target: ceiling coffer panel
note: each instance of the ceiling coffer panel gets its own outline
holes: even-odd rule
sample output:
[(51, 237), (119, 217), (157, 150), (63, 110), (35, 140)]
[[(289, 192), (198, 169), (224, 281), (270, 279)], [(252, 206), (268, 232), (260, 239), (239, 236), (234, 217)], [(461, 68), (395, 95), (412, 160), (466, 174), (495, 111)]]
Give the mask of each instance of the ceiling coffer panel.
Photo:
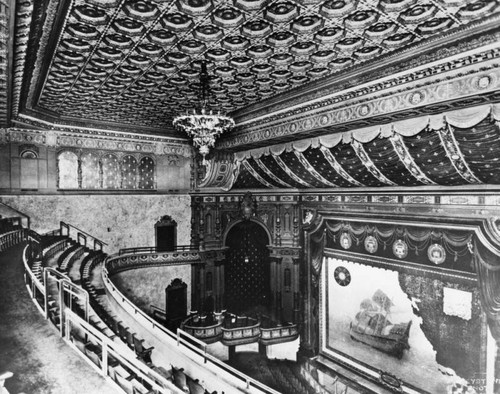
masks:
[[(171, 129), (172, 117), (193, 107), (199, 86), (198, 78), (201, 61), (207, 61), (213, 87), (212, 105), (227, 112), (238, 110), (291, 89), (391, 52), (397, 51), (429, 37), (469, 23), (497, 11), (498, 1), (470, 2), (466, 0), (422, 2), (418, 1), (364, 0), (345, 1), (263, 0), (250, 1), (194, 0), (160, 1), (154, 0), (74, 0), (56, 31), (57, 42), (47, 71), (38, 75), (39, 94), (34, 105), (37, 109), (50, 111), (66, 118), (107, 122), (156, 129)], [(381, 183), (376, 176), (360, 176), (368, 185)], [(313, 186), (319, 180), (310, 178)]]
[[(473, 108), (467, 111), (445, 114), (444, 120), (440, 117), (424, 117), (414, 121), (414, 129), (396, 132), (400, 125), (390, 124), (384, 129), (374, 127), (373, 133), (358, 134), (363, 143), (356, 139), (356, 133), (337, 136), (326, 137), (323, 141), (316, 139), (302, 141), (239, 154), (236, 159), (249, 166), (254, 166), (258, 162), (264, 163), (266, 171), (273, 174), (273, 182), (268, 182), (267, 187), (288, 187), (284, 184), (297, 188), (354, 187), (410, 186), (431, 185), (453, 186), (472, 184), (500, 184), (500, 160), (497, 155), (500, 150), (500, 105)], [(243, 183), (237, 178), (232, 188), (245, 188), (248, 180)]]

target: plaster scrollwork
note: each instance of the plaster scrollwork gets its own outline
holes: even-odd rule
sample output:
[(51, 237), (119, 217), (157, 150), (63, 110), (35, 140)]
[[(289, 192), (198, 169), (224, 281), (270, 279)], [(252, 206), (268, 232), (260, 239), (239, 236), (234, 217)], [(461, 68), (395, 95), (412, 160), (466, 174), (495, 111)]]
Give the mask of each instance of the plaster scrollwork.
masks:
[(486, 222), (486, 226), (485, 226), (487, 233), (491, 235), (496, 242), (496, 243), (500, 245), (500, 217), (496, 216), (492, 216), (494, 217), (489, 217)]

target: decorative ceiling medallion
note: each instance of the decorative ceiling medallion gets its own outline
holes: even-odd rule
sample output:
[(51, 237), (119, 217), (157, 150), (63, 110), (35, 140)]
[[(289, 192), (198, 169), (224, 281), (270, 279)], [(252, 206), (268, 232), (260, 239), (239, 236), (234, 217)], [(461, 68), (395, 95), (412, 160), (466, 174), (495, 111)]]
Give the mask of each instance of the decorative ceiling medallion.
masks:
[(396, 24), (388, 22), (382, 22), (374, 25), (369, 28), (365, 31), (366, 36), (373, 40), (377, 40), (378, 41), (386, 38), (392, 34), (396, 32), (397, 28)]
[(488, 75), (485, 75), (477, 77), (474, 79), (474, 83), (478, 90), (479, 89), (485, 89), (492, 85), (492, 77)]
[(276, 54), (272, 56), (271, 56), (269, 60), (269, 61), (272, 65), (279, 66), (284, 66), (288, 65), (292, 63), (294, 59), (292, 55), (286, 54)]
[(383, 11), (393, 13), (398, 13), (404, 10), (408, 7), (411, 6), (417, 2), (419, 0), (403, 0), (399, 1), (389, 0), (382, 0), (379, 5)]
[(376, 238), (374, 236), (370, 235), (366, 237), (364, 242), (365, 250), (370, 253), (372, 254), (377, 252), (378, 248), (378, 242)]
[(272, 32), (271, 26), (266, 22), (262, 20), (254, 20), (248, 22), (243, 25), (242, 30), (242, 34), (250, 38), (261, 38), (266, 36)]
[(146, 56), (155, 57), (159, 55), (163, 52), (162, 48), (156, 45), (150, 44), (141, 44), (143, 45), (139, 45), (136, 49), (136, 51), (142, 55)]
[(171, 52), (173, 53), (169, 53), (166, 57), (166, 60), (179, 66), (187, 65), (191, 61), (191, 57), (183, 53), (177, 52)]
[(213, 3), (209, 0), (181, 0), (177, 2), (177, 4), (180, 10), (194, 17), (207, 15), (213, 8)]
[(287, 31), (283, 31), (281, 32), (277, 32), (270, 35), (267, 39), (268, 44), (275, 47), (283, 47), (292, 45), (295, 41), (295, 35)]
[(239, 57), (237, 58), (233, 58), (229, 63), (229, 64), (237, 69), (245, 68), (249, 68), (253, 63), (253, 62), (250, 58), (246, 57)]
[(301, 34), (310, 34), (318, 31), (322, 27), (323, 23), (323, 19), (316, 15), (304, 15), (294, 20), (291, 26), (291, 30), (296, 33)]
[(409, 33), (403, 33), (399, 34), (396, 34), (387, 38), (383, 42), (386, 46), (393, 49), (396, 48), (400, 47), (402, 45), (406, 45), (413, 41), (415, 37), (413, 34)]
[(80, 39), (70, 38), (61, 41), (61, 45), (65, 47), (71, 51), (88, 52), (92, 49), (92, 45), (87, 41), (84, 41)]
[(138, 20), (147, 21), (155, 19), (159, 13), (157, 6), (149, 2), (141, 0), (128, 0), (125, 4), (123, 8), (125, 14), (130, 17)]
[(162, 63), (158, 63), (155, 67), (156, 71), (166, 74), (173, 74), (177, 71), (177, 67), (170, 63), (164, 62)]
[(201, 43), (200, 41), (194, 40), (187, 40), (179, 43), (178, 46), (179, 50), (190, 55), (200, 54), (205, 51), (206, 47), (205, 44)]
[(250, 42), (246, 38), (239, 36), (229, 36), (222, 40), (222, 47), (230, 51), (240, 51), (246, 49), (250, 44)]
[(400, 239), (399, 239), (394, 242), (392, 247), (393, 253), (395, 256), (401, 259), (406, 258), (408, 253), (408, 246), (406, 242)]
[(266, 9), (265, 14), (265, 18), (274, 23), (284, 23), (289, 22), (299, 15), (298, 9), (294, 3), (287, 1), (281, 1), (271, 5)]
[(69, 62), (84, 62), (85, 58), (82, 54), (71, 51), (63, 51), (61, 52), (60, 53), (60, 57), (65, 60)]
[(112, 47), (116, 47), (122, 49), (127, 49), (133, 46), (133, 42), (132, 39), (122, 34), (109, 34), (104, 38), (104, 42), (108, 45)]
[(141, 69), (137, 67), (125, 65), (124, 65), (120, 67), (122, 71), (127, 74), (134, 75), (139, 74), (141, 71)]
[(351, 281), (351, 275), (348, 269), (342, 266), (340, 266), (335, 269), (334, 274), (334, 278), (335, 280), (339, 285), (344, 287), (349, 285)]
[(379, 15), (376, 11), (368, 11), (362, 10), (364, 11), (358, 11), (348, 16), (345, 20), (345, 25), (350, 28), (355, 30), (364, 29), (369, 26), (375, 24), (379, 17)]
[(235, 6), (245, 11), (256, 11), (261, 9), (267, 1), (268, 0), (235, 0), (234, 5), (235, 3)]
[(202, 25), (204, 26), (199, 26), (195, 29), (193, 33), (194, 37), (200, 40), (207, 42), (214, 42), (220, 40), (223, 36), (223, 31), (219, 28), (215, 26), (211, 25)]
[(108, 16), (106, 14), (104, 10), (94, 7), (87, 5), (81, 5), (75, 7), (73, 10), (74, 17), (81, 22), (96, 25), (102, 25), (106, 24), (108, 20)]
[(322, 6), (320, 10), (321, 14), (327, 17), (332, 18), (340, 18), (346, 16), (355, 11), (358, 2), (357, 0), (351, 1), (347, 1), (327, 0)]
[(419, 25), (416, 30), (416, 33), (424, 35), (428, 35), (437, 33), (441, 30), (451, 27), (455, 22), (450, 18), (437, 18), (425, 22)]
[(89, 63), (93, 67), (106, 69), (107, 68), (115, 68), (116, 64), (111, 61), (104, 59), (98, 58), (94, 58), (96, 59), (92, 59)]
[(123, 53), (121, 50), (108, 47), (109, 48), (100, 48), (95, 52), (98, 56), (112, 60), (117, 60), (122, 58)]
[(497, 6), (497, 2), (493, 1), (477, 1), (464, 6), (461, 8), (457, 14), (458, 18), (470, 19), (474, 19), (486, 16)]
[(342, 233), (340, 237), (340, 243), (341, 247), (345, 249), (349, 249), (352, 245), (352, 241), (351, 237), (349, 233)]
[(173, 33), (164, 29), (158, 29), (160, 30), (151, 31), (148, 35), (148, 40), (152, 42), (153, 43), (161, 45), (170, 45), (174, 44), (177, 40), (177, 36)]
[(325, 50), (323, 51), (318, 51), (314, 53), (311, 57), (311, 60), (317, 63), (328, 63), (333, 60), (336, 56), (336, 52), (329, 50)]
[(212, 17), (215, 24), (227, 29), (234, 28), (242, 24), (245, 19), (241, 11), (231, 7), (221, 8), (215, 11)]
[(405, 23), (410, 24), (414, 23), (414, 24), (423, 22), (431, 18), (436, 14), (438, 10), (435, 6), (428, 4), (418, 4), (400, 14), (400, 17)]
[(161, 23), (163, 27), (174, 32), (183, 32), (189, 30), (193, 25), (193, 21), (189, 17), (184, 14), (177, 12), (178, 13), (173, 13), (165, 15), (161, 20), (160, 24)]
[(441, 264), (445, 261), (446, 257), (446, 253), (443, 246), (439, 244), (435, 243), (435, 244), (430, 245), (428, 249), (428, 257), (430, 261), (437, 265)]
[(360, 59), (367, 60), (374, 57), (375, 56), (379, 55), (382, 50), (381, 48), (377, 47), (365, 47), (353, 53), (353, 55)]
[(360, 38), (347, 38), (340, 41), (336, 44), (336, 48), (340, 50), (341, 51), (348, 52), (352, 52), (358, 49), (362, 46), (363, 46), (363, 40)]
[(144, 28), (143, 24), (138, 21), (128, 18), (123, 18), (121, 19), (117, 19), (112, 26), (115, 31), (121, 34), (124, 34), (130, 36), (139, 36), (143, 34)]

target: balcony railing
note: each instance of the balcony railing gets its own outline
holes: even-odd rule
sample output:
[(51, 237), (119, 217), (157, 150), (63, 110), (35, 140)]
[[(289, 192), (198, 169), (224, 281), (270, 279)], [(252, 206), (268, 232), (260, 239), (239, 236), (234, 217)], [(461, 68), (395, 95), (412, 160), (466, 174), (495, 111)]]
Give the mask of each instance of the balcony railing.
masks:
[(264, 345), (270, 345), (287, 342), (293, 341), (299, 337), (299, 333), (298, 329), (297, 324), (290, 323), (286, 323), (275, 327), (267, 328), (261, 328), (261, 336), (259, 342)]
[(196, 338), (208, 344), (216, 342), (220, 340), (222, 336), (222, 319), (213, 319), (208, 316), (209, 320), (207, 320), (207, 316), (194, 315), (185, 320), (181, 325), (181, 329)]
[(260, 321), (249, 317), (235, 316), (230, 318), (226, 318), (222, 327), (222, 344), (229, 346), (246, 344), (256, 342), (259, 340), (261, 334), (260, 329)]

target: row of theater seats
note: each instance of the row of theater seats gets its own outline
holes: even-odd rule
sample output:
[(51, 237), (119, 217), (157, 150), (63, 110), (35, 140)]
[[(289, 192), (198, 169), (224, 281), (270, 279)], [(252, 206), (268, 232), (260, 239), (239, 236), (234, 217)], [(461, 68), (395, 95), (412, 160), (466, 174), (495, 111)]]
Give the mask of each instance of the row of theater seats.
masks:
[(304, 380), (296, 363), (294, 363), (287, 361), (283, 361), (269, 360), (267, 368), (271, 371), (273, 379), (277, 382), (280, 387), (285, 388), (287, 393), (294, 394), (315, 394), (314, 389)]
[[(253, 378), (282, 393), (293, 394), (315, 394), (317, 391), (311, 386), (307, 380), (301, 373), (299, 364), (295, 362), (284, 360), (272, 360), (265, 358), (258, 357), (253, 359), (239, 356), (235, 358), (231, 363), (232, 366), (243, 371)], [(332, 392), (341, 394), (343, 391), (337, 391), (337, 385)], [(250, 354), (246, 357), (252, 357)]]
[[(103, 252), (90, 250), (65, 237), (53, 237), (44, 238), (43, 257), (43, 262), (37, 262), (36, 268), (40, 273), (43, 269), (43, 265), (55, 267), (61, 273), (68, 276), (74, 283), (82, 286), (89, 293), (90, 309), (89, 323), (115, 343), (119, 341), (127, 346), (135, 357), (176, 386), (184, 393), (203, 394), (209, 394), (197, 380), (186, 375), (183, 371), (172, 366), (170, 370), (153, 365), (151, 358), (153, 347), (149, 346), (114, 314), (107, 298), (106, 292), (99, 282), (100, 272), (104, 260), (106, 256)], [(150, 384), (132, 371), (126, 364), (108, 355), (107, 363), (108, 367), (108, 375), (127, 393), (155, 393)], [(90, 361), (98, 368), (102, 368), (102, 345), (91, 340), (77, 328), (73, 328), (70, 334), (71, 340), (80, 353)], [(59, 307), (56, 295), (57, 289), (53, 289), (49, 303), (51, 320), (58, 326)], [(85, 306), (79, 298), (75, 298), (72, 303), (74, 311), (83, 318), (85, 314)]]

